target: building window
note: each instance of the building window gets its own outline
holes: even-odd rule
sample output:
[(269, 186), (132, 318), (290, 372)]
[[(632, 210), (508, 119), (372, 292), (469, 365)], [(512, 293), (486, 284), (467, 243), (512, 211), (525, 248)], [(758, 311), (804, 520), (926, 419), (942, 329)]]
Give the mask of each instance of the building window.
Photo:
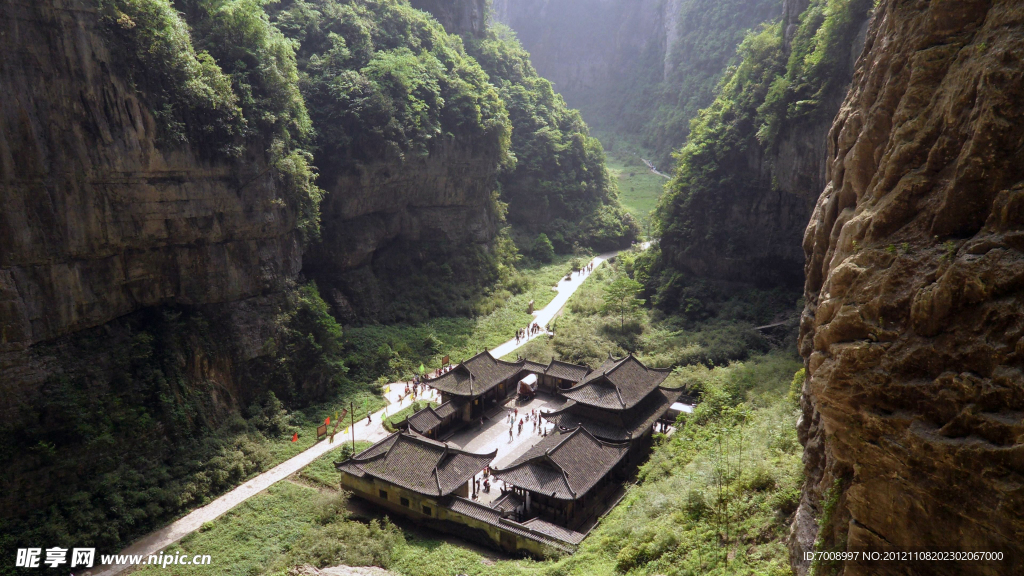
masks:
[(410, 503), (408, 499), (404, 497), (401, 497), (400, 500), (401, 505), (408, 507), (410, 506)]
[(388, 493), (384, 490), (379, 490), (379, 497), (386, 500), (388, 497)]
[(432, 509), (428, 506), (423, 506), (423, 513), (426, 515), (431, 516), (432, 514)]

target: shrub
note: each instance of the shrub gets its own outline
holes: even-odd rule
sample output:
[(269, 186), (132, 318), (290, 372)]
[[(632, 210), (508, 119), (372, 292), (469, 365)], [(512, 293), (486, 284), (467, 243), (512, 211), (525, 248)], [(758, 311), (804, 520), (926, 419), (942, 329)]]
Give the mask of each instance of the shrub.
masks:
[(532, 253), (539, 261), (547, 263), (552, 261), (555, 253), (554, 248), (550, 240), (546, 234), (540, 233), (534, 242), (533, 246)]
[(304, 74), (302, 86), (313, 122), (317, 127), (317, 164), (331, 182), (339, 174), (354, 171), (359, 165), (382, 161), (399, 162), (425, 155), (442, 143), (457, 140), (493, 158), (496, 164), (512, 162), (508, 152), (511, 129), (505, 105), (479, 65), (466, 54), (459, 38), (446, 33), (437, 21), (403, 3), (384, 0), (330, 0), (318, 3), (301, 0), (286, 0), (270, 7), (273, 20), (298, 47), (298, 59)]

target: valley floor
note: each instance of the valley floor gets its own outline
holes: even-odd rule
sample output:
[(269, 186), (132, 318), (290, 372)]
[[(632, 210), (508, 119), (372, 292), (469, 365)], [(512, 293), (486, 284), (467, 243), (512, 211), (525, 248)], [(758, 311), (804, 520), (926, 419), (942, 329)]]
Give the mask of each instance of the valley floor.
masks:
[[(339, 437), (319, 441), (298, 455), (251, 479), (206, 505), (137, 541), (118, 553), (124, 556), (155, 554), (221, 516), (260, 492), (301, 470), (317, 459), (330, 459), (328, 453), (342, 446), (349, 437), (356, 442), (375, 442), (384, 438), (389, 433), (382, 424), (390, 411), (392, 415), (412, 405), (414, 398), (403, 394), (404, 390), (398, 383), (384, 386), (384, 396), (389, 404), (366, 419), (360, 411), (351, 429), (342, 423), (344, 430)], [(556, 294), (545, 307), (535, 311), (530, 322), (545, 327), (561, 310), (569, 299), (591, 275), (590, 264), (595, 271), (606, 261), (614, 257), (615, 252), (592, 258), (584, 269), (558, 281), (552, 289)], [(499, 357), (513, 352), (534, 338), (548, 338), (549, 332), (542, 331), (529, 338), (513, 338), (491, 350), (492, 355)], [(113, 576), (127, 570), (130, 565), (113, 565), (86, 573), (98, 576)], [(479, 434), (474, 434), (473, 441), (468, 444), (470, 449), (476, 449)], [(505, 451), (519, 447), (521, 441), (512, 445), (499, 447)], [(530, 324), (523, 324), (518, 328), (525, 328)], [(335, 429), (340, 429), (336, 422)]]
[[(283, 575), (296, 566), (379, 565), (404, 576), (496, 575), (545, 575), (556, 576), (732, 574), (782, 575), (790, 573), (784, 537), (799, 495), (800, 453), (793, 424), (797, 411), (790, 388), (801, 383), (793, 374), (801, 366), (794, 352), (786, 348), (713, 368), (691, 363), (674, 371), (672, 380), (703, 396), (695, 411), (681, 420), (678, 433), (659, 437), (649, 462), (641, 468), (636, 485), (628, 486), (622, 503), (599, 523), (573, 556), (540, 561), (504, 558), (403, 523), (398, 525), (375, 511), (347, 506), (330, 454), (323, 454), (298, 473), (260, 493), (171, 546), (167, 553), (211, 554), (215, 567), (176, 567), (176, 574)], [(620, 332), (618, 318), (604, 315), (597, 304), (604, 287), (622, 272), (618, 266), (596, 269), (592, 280), (578, 289), (556, 321), (556, 337), (533, 340), (522, 350), (525, 355), (553, 355), (578, 361), (616, 349), (630, 338), (645, 361), (671, 363), (693, 356), (693, 349), (718, 345), (703, 332), (688, 331), (645, 314)], [(157, 573), (154, 567), (142, 567), (137, 573)]]

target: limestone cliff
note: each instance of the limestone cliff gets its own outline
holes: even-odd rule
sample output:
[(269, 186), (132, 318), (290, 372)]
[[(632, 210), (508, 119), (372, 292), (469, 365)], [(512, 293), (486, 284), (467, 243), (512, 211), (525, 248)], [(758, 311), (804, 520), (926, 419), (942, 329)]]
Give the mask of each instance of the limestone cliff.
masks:
[(580, 109), (588, 123), (600, 129), (632, 134), (653, 151), (658, 166), (671, 165), (671, 152), (684, 143), (691, 117), (714, 100), (717, 84), (747, 30), (779, 15), (781, 0), (493, 0), (494, 19), (515, 30), (541, 76), (551, 80), (570, 106)]
[(838, 2), (787, 0), (783, 20), (750, 33), (737, 49), (738, 64), (725, 75), (714, 102), (694, 118), (686, 144), (682, 147), (674, 176), (659, 204), (662, 253), (669, 268), (688, 276), (798, 288), (803, 284), (801, 237), (816, 197), (824, 185), (826, 136), (852, 73), (853, 60), (860, 54), (871, 5), (867, 0), (846, 0)]
[(7, 373), (31, 344), (104, 323), (146, 306), (173, 303), (191, 305), (235, 301), (271, 292), (296, 275), (301, 263), (295, 214), (279, 189), (265, 153), (256, 141), (238, 161), (211, 161), (185, 149), (168, 149), (157, 144), (155, 117), (119, 71), (99, 30), (99, 16), (93, 4), (79, 0), (35, 2), (13, 0), (0, 6), (1, 85), (4, 96), (0, 105), (0, 264), (0, 381), (12, 383)]
[[(799, 429), (808, 476), (790, 540), (793, 564), (799, 574), (807, 573), (806, 550), (901, 550), (916, 549), (1001, 551), (1019, 561), (1024, 557), (1024, 464), (1021, 458), (1024, 427), (1024, 232), (1024, 8), (1019, 3), (978, 0), (883, 0), (879, 5), (849, 92), (828, 137), (828, 180), (805, 233), (807, 306), (802, 319), (800, 345), (807, 367)], [(1001, 563), (852, 563), (831, 568), (841, 574), (1016, 574), (1012, 559)]]
[(571, 106), (585, 108), (604, 93), (615, 91), (619, 80), (631, 71), (636, 61), (646, 54), (654, 53), (664, 66), (669, 66), (666, 43), (670, 26), (675, 24), (680, 0), (647, 0), (631, 1), (609, 0), (576, 0), (567, 2), (547, 0), (493, 0), (493, 19), (512, 28), (531, 55), (531, 60), (541, 75), (550, 80)]
[[(303, 77), (302, 88), (316, 132), (314, 161), (320, 172), (318, 183), (327, 193), (321, 206), (321, 239), (312, 244), (304, 260), (304, 275), (316, 280), (337, 316), (346, 321), (416, 320), (431, 314), (456, 313), (439, 298), (427, 298), (428, 287), (409, 278), (429, 265), (448, 265), (452, 273), (463, 273), (457, 284), (472, 293), (485, 278), (466, 268), (460, 269), (452, 260), (482, 261), (498, 231), (502, 214), (495, 200), (499, 168), (514, 161), (508, 152), (511, 128), (505, 105), (479, 64), (466, 53), (461, 33), (468, 39), (483, 33), (485, 2), (445, 0), (408, 3), (372, 0), (326, 2), (313, 5), (287, 0), (273, 5), (270, 17), (295, 44), (298, 64)], [(394, 305), (396, 300), (419, 312), (415, 318)]]
[(488, 0), (409, 0), (413, 7), (430, 13), (451, 33), (459, 35), (482, 36), (486, 30), (487, 8)]
[(407, 275), (414, 270), (398, 270), (411, 254), (413, 261), (423, 263), (437, 259), (438, 254), (430, 248), (445, 246), (486, 250), (497, 232), (499, 221), (491, 198), (496, 185), (498, 156), (486, 148), (452, 142), (447, 142), (433, 149), (428, 157), (411, 159), (401, 164), (375, 163), (341, 175), (328, 185), (329, 194), (322, 207), (322, 241), (312, 246), (306, 257), (306, 273), (318, 280), (336, 315), (346, 321), (388, 318), (387, 301), (398, 292), (389, 283), (397, 276)]

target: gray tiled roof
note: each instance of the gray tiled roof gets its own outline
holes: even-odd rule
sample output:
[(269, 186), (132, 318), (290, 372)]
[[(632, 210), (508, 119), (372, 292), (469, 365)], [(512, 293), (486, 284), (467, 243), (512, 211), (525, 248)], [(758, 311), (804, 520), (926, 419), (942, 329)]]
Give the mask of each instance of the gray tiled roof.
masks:
[(524, 526), (552, 537), (561, 540), (577, 545), (586, 537), (586, 534), (580, 533), (546, 521), (540, 518), (535, 518), (522, 523)]
[(541, 374), (545, 372), (547, 366), (543, 364), (527, 360), (524, 363), (523, 369), (525, 369), (535, 373)]
[(503, 515), (514, 511), (520, 508), (524, 505), (524, 500), (514, 493), (512, 492), (508, 492), (492, 503), (490, 507), (502, 513)]
[(619, 360), (610, 358), (604, 362), (600, 368), (587, 375), (579, 385), (561, 392), (564, 396), (579, 403), (612, 410), (623, 410), (631, 408), (642, 401), (666, 379), (670, 371), (665, 369), (649, 369), (631, 355)]
[(509, 484), (528, 490), (549, 495), (562, 500), (575, 500), (585, 494), (618, 464), (628, 451), (629, 445), (625, 443), (618, 444), (601, 441), (581, 427), (569, 433), (554, 434), (543, 439), (504, 469), (491, 471), (495, 477)]
[(455, 400), (451, 400), (435, 407), (428, 406), (407, 418), (407, 422), (413, 430), (422, 434), (432, 429), (440, 424), (446, 418), (452, 415), (462, 406), (462, 402)]
[(440, 418), (447, 418), (459, 410), (465, 404), (457, 400), (451, 400), (444, 403), (433, 409), (436, 415)]
[(517, 373), (522, 369), (526, 361), (508, 362), (494, 358), (489, 352), (485, 351), (463, 362), (447, 373), (435, 379), (426, 381), (427, 385), (447, 393), (458, 396), (473, 397), (481, 395)]
[(591, 372), (590, 367), (552, 360), (543, 372), (547, 375), (573, 382), (581, 382), (587, 374)]
[(406, 421), (411, 428), (417, 432), (424, 433), (432, 429), (441, 423), (442, 419), (435, 411), (432, 407), (428, 406), (408, 417)]
[(490, 464), (496, 455), (496, 451), (489, 454), (474, 454), (455, 449), (443, 442), (434, 441), (415, 434), (403, 433), (394, 433), (356, 456), (336, 464), (337, 469), (361, 477), (368, 475), (419, 493), (432, 496), (445, 496), (466, 483), (478, 472)]
[(574, 402), (569, 403), (558, 411), (544, 414), (545, 418), (561, 428), (574, 429), (581, 425), (598, 438), (610, 441), (624, 441), (641, 435), (666, 413), (672, 403), (678, 400), (683, 391), (672, 389), (658, 388), (635, 407), (629, 410), (611, 412), (584, 407)]

